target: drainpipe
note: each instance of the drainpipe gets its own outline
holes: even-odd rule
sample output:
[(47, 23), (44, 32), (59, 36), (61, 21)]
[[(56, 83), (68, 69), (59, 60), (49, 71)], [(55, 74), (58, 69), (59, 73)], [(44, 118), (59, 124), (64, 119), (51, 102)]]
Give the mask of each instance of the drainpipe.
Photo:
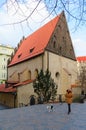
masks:
[(49, 71), (49, 52), (47, 50), (47, 68)]
[(44, 53), (42, 56), (42, 70), (44, 70), (44, 59), (43, 61)]

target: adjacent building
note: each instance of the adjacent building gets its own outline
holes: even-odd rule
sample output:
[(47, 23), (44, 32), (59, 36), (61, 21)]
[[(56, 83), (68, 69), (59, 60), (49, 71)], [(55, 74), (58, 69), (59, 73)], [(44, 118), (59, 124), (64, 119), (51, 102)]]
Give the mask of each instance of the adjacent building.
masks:
[(80, 75), (80, 72), (82, 68), (82, 67), (86, 67), (86, 56), (80, 56), (78, 57), (77, 58), (77, 62), (78, 72)]
[(9, 46), (7, 46), (0, 44), (0, 84), (6, 83), (5, 82), (7, 79), (7, 62), (9, 58), (10, 58), (12, 53), (14, 52), (14, 48), (13, 48)]
[(86, 56), (80, 56), (76, 58), (78, 59), (77, 60), (78, 74), (78, 83), (81, 88), (81, 91), (85, 93), (86, 95)]
[[(8, 68), (8, 79), (6, 83), (6, 86), (3, 86), (3, 88), (0, 92), (2, 93), (2, 98), (4, 95), (4, 101), (1, 103), (5, 102), (6, 105), (13, 107), (18, 107), (22, 104), (28, 105), (30, 97), (32, 95), (38, 96), (34, 93), (33, 85), (33, 82), (37, 75), (40, 70), (46, 71), (48, 69), (51, 73), (51, 75), (54, 80), (54, 82), (58, 85), (57, 96), (57, 100), (59, 94), (64, 95), (66, 90), (66, 89), (71, 88), (72, 83), (74, 85), (77, 78), (77, 64), (73, 46), (72, 43), (70, 35), (65, 16), (64, 12), (63, 12), (57, 16), (49, 22), (40, 28), (29, 36), (23, 39), (16, 49), (15, 48), (14, 54), (10, 60), (9, 59)], [(9, 99), (10, 103), (9, 105), (8, 101)]]

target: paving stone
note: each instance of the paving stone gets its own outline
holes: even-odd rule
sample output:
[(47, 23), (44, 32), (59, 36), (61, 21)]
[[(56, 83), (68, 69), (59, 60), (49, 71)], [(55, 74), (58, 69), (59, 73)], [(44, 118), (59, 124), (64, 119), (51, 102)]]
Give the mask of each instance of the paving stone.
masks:
[(11, 109), (0, 110), (0, 130), (86, 130), (86, 103), (81, 104), (77, 103), (72, 103), (72, 111), (68, 116), (67, 111), (67, 104), (65, 103), (64, 102), (61, 106), (58, 102), (57, 104), (53, 104), (54, 106), (54, 110), (53, 112), (49, 112), (47, 108), (47, 104), (36, 105), (19, 108)]

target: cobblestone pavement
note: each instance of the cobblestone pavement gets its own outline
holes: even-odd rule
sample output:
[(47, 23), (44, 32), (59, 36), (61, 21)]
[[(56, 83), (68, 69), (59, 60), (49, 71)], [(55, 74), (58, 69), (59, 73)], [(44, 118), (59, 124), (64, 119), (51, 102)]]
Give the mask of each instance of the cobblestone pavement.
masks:
[(71, 107), (72, 107), (72, 111), (68, 116), (67, 111), (67, 104), (65, 103), (61, 104), (61, 106), (58, 102), (57, 104), (53, 104), (54, 106), (54, 111), (52, 112), (48, 112), (47, 105), (48, 104), (42, 105), (37, 105), (25, 107), (12, 109), (0, 110), (0, 130), (86, 130), (86, 103), (81, 104), (75, 103), (73, 103)]
[(0, 110), (8, 109), (10, 108), (1, 104), (0, 105)]

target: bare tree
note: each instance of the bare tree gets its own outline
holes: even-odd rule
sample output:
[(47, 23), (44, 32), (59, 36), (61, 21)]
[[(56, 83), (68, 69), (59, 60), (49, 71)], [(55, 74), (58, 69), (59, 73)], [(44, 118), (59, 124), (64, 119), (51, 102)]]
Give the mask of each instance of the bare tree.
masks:
[[(28, 24), (29, 18), (31, 18), (35, 11), (38, 11), (38, 13), (45, 8), (46, 8), (46, 9), (49, 13), (48, 15), (44, 17), (44, 20), (48, 18), (51, 15), (56, 15), (63, 10), (64, 10), (67, 16), (68, 20), (71, 20), (71, 18), (74, 22), (76, 27), (80, 25), (81, 24), (85, 24), (86, 20), (86, 1), (84, 0), (3, 0), (0, 5), (0, 9), (1, 8), (5, 7), (7, 12), (7, 13), (12, 10), (14, 10), (13, 16), (17, 14), (21, 14), (19, 15), (22, 16), (22, 19), (19, 19), (19, 20), (15, 22), (5, 23), (0, 26), (5, 25), (10, 25), (21, 24), (25, 22)], [(41, 3), (44, 3), (44, 7), (42, 7), (39, 11), (38, 8)], [(33, 9), (30, 8), (31, 3), (32, 4), (35, 3), (35, 5)], [(26, 12), (29, 10), (30, 13), (27, 15), (26, 16)], [(25, 10), (27, 11), (24, 11), (22, 7), (20, 6), (23, 5)]]

